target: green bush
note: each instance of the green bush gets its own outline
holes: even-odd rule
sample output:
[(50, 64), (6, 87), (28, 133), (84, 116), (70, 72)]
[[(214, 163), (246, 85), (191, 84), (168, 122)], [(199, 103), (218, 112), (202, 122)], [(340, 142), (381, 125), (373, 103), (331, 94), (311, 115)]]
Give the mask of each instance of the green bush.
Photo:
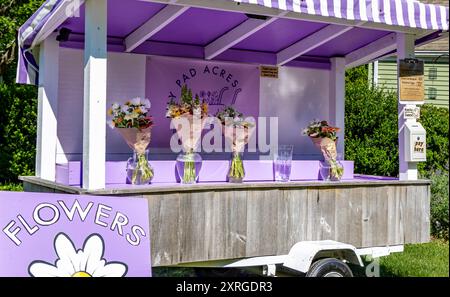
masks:
[(397, 176), (398, 172), (397, 107), (397, 100), (395, 94), (384, 91), (380, 89), (370, 87), (367, 81), (367, 75), (364, 80), (356, 78), (352, 71), (347, 77), (345, 111), (345, 155), (346, 159), (355, 160), (355, 172), (364, 174), (388, 176)]
[(0, 182), (17, 181), (18, 175), (34, 175), (36, 135), (36, 126), (37, 96), (35, 87), (15, 85), (16, 84), (8, 85), (0, 83), (0, 101), (2, 105), (2, 111), (0, 115)]
[(0, 191), (19, 191), (17, 192), (23, 191), (23, 185), (21, 184), (16, 184), (12, 183), (10, 184), (0, 184)]
[(446, 174), (436, 175), (432, 175), (431, 178), (432, 183), (431, 190), (431, 216), (430, 220), (431, 224), (431, 232), (432, 236), (443, 239), (448, 240), (449, 238), (449, 177), (448, 173)]
[[(367, 81), (367, 76), (363, 79), (366, 72), (363, 67), (347, 72), (346, 82), (345, 143), (345, 151), (346, 159), (355, 160), (355, 172), (365, 174), (391, 176), (398, 176), (398, 161), (397, 96), (395, 92), (389, 92), (380, 88), (371, 87)], [(449, 152), (448, 148), (449, 134), (449, 110), (426, 104), (421, 107), (421, 116), (420, 120), (427, 132), (427, 161), (418, 165), (419, 172), (422, 177), (429, 177), (435, 172), (449, 172)]]
[(449, 168), (449, 110), (445, 108), (440, 108), (426, 103), (421, 109), (421, 118), (419, 120), (427, 131), (427, 162), (419, 163), (418, 166), (420, 172), (423, 177), (427, 177), (436, 172), (443, 172), (448, 174)]

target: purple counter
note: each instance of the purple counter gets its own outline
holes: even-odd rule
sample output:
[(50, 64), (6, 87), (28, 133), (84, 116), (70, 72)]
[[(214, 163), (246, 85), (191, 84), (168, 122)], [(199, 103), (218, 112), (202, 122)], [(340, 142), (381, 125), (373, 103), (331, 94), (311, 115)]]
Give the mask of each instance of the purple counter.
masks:
[[(244, 166), (246, 173), (244, 182), (270, 181), (274, 181), (273, 161), (249, 160), (244, 160)], [(199, 177), (199, 182), (225, 182), (229, 166), (229, 160), (207, 160), (202, 162), (202, 167)], [(292, 161), (291, 181), (305, 181), (320, 180), (319, 170), (321, 162), (317, 160), (296, 160)], [(82, 182), (81, 162), (76, 161), (65, 164), (58, 164), (56, 170), (56, 182), (60, 184), (71, 186), (80, 186)], [(175, 161), (170, 160), (166, 161), (151, 161), (150, 163), (154, 170), (155, 174), (152, 184), (165, 183), (174, 183), (178, 182), (175, 167)], [(126, 184), (126, 161), (106, 161), (106, 185), (115, 185)], [(344, 173), (343, 180), (351, 180), (354, 176), (354, 161), (342, 161), (344, 168)]]

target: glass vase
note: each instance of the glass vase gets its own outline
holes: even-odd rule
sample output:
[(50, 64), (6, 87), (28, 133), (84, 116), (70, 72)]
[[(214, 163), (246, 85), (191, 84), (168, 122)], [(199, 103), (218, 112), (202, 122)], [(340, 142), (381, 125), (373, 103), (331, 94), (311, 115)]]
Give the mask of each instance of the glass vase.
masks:
[(320, 176), (322, 180), (329, 181), (339, 181), (341, 180), (344, 173), (344, 168), (341, 162), (339, 161), (334, 160), (330, 160), (322, 163), (321, 162), (320, 169)]
[(200, 154), (191, 151), (179, 154), (176, 160), (176, 170), (182, 184), (193, 184), (197, 182), (199, 174), (201, 168), (202, 160)]
[(127, 183), (135, 185), (145, 185), (150, 184), (154, 176), (154, 172), (151, 166), (148, 161), (148, 149), (143, 153), (139, 153), (134, 150), (133, 157), (128, 159), (127, 164)]
[(245, 172), (242, 159), (243, 154), (238, 152), (233, 152), (229, 170), (227, 175), (228, 179), (228, 182), (233, 183), (242, 183), (245, 176)]

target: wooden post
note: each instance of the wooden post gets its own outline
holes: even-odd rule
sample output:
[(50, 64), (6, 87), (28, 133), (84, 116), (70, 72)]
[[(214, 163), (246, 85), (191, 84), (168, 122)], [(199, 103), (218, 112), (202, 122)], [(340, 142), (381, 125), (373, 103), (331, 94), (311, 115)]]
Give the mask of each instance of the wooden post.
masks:
[(36, 163), (36, 176), (49, 181), (55, 181), (56, 163), (57, 129), (57, 106), (59, 74), (59, 44), (56, 40), (56, 35), (52, 34), (40, 44), (39, 59), (39, 76), (38, 99), (37, 126)]
[(330, 97), (329, 114), (330, 124), (334, 125), (342, 129), (338, 133), (339, 139), (337, 143), (337, 153), (340, 154), (343, 159), (345, 146), (344, 148), (345, 123), (344, 119), (345, 115), (345, 73), (346, 59), (342, 57), (331, 58), (330, 85)]
[(107, 81), (107, 0), (87, 0), (85, 3), (85, 38), (84, 61), (84, 96), (83, 129), (83, 188), (91, 190), (105, 188), (105, 164), (106, 142), (106, 103)]
[[(406, 122), (411, 120), (404, 120), (403, 112), (405, 105), (400, 103), (400, 97), (398, 97), (398, 130), (399, 152), (399, 180), (417, 180), (418, 176), (417, 169), (417, 163), (405, 161), (405, 131), (404, 127)], [(399, 60), (407, 58), (414, 58), (415, 54), (415, 40), (414, 35), (410, 34), (402, 33), (396, 33), (397, 49), (397, 67), (399, 67)], [(397, 85), (398, 94), (400, 94), (399, 79)], [(399, 69), (397, 69), (397, 73), (399, 73)]]

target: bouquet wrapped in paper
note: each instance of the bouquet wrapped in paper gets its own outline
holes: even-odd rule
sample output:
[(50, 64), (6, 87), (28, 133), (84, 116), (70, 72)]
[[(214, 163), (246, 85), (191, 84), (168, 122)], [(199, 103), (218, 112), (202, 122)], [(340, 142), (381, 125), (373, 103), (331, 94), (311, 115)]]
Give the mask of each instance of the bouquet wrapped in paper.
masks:
[(224, 137), (231, 146), (231, 150), (233, 155), (228, 175), (228, 180), (231, 182), (242, 182), (245, 176), (245, 172), (241, 155), (242, 155), (246, 144), (248, 144), (250, 138), (254, 132), (255, 128), (255, 124), (244, 120), (243, 114), (237, 111), (231, 106), (219, 111), (215, 116), (220, 120), (222, 124)]
[(176, 102), (172, 100), (168, 102), (167, 112), (166, 116), (172, 119), (172, 126), (175, 127), (178, 137), (181, 141), (184, 154), (179, 155), (177, 159), (177, 171), (182, 183), (190, 184), (196, 182), (201, 165), (201, 156), (194, 152), (200, 141), (202, 130), (204, 129), (208, 112), (208, 105), (205, 101), (201, 103), (197, 94), (194, 100), (191, 89), (190, 91), (185, 84), (181, 90), (181, 95), (180, 102)]
[(336, 134), (340, 129), (336, 127), (329, 126), (328, 121), (320, 121), (314, 120), (303, 130), (303, 134), (309, 136), (312, 141), (316, 147), (320, 150), (324, 158), (326, 163), (330, 164), (330, 178), (333, 180), (339, 180), (342, 178), (344, 171), (343, 167), (338, 163), (337, 158), (337, 154), (336, 145), (338, 138)]
[(133, 159), (128, 162), (132, 168), (126, 168), (129, 172), (128, 177), (132, 184), (148, 184), (152, 179), (154, 175), (153, 170), (148, 161), (148, 153), (147, 149), (151, 140), (151, 134), (153, 123), (152, 117), (148, 115), (151, 105), (148, 99), (135, 98), (121, 105), (115, 102), (108, 111), (108, 114), (113, 117), (109, 122), (110, 128), (116, 128), (130, 148), (134, 151)]

